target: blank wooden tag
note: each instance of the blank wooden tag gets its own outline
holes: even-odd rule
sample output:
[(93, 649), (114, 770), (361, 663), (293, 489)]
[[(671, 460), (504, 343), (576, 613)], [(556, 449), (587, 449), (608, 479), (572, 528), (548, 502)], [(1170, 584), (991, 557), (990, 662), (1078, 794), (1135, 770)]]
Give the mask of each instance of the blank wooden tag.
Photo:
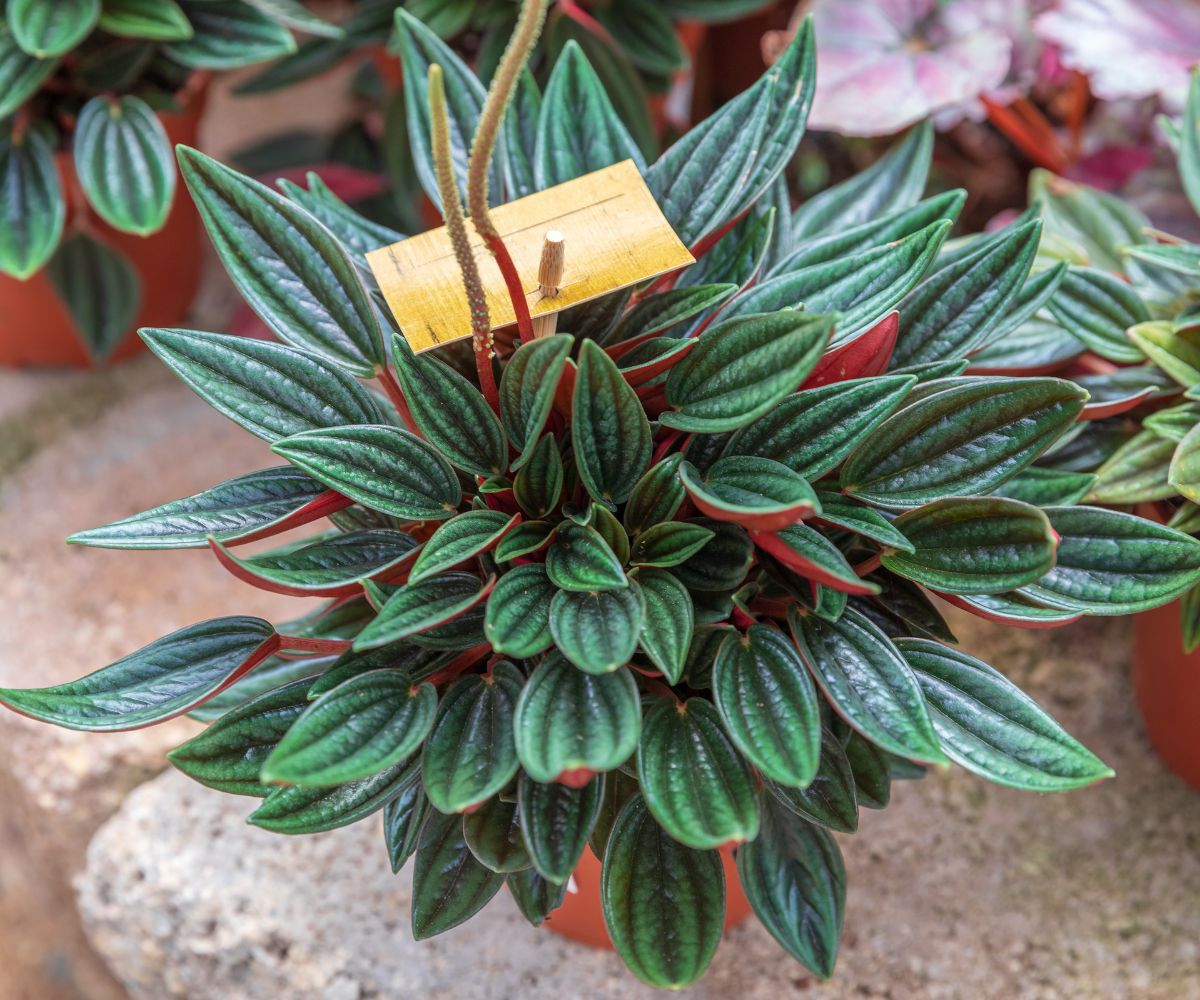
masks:
[[(520, 275), (532, 318), (547, 315), (695, 262), (668, 223), (633, 162), (628, 160), (492, 209), (492, 216)], [(366, 257), (396, 320), (414, 352), (471, 335), (470, 311), (447, 231), (444, 226), (369, 253)], [(515, 323), (515, 313), (499, 268), (467, 219), (466, 223), (481, 275), (493, 329)], [(538, 288), (538, 267), (545, 235), (550, 229), (561, 232), (565, 242), (565, 271), (558, 295), (544, 298)]]

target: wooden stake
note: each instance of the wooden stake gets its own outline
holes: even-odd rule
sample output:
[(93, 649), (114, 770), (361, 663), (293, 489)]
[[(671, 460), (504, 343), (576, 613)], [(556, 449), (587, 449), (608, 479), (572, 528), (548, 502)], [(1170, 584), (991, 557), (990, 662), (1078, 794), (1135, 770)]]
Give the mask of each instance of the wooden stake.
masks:
[[(550, 230), (545, 235), (539, 264), (538, 279), (539, 292), (543, 298), (553, 298), (558, 295), (563, 278), (565, 261), (565, 242), (562, 233), (556, 230)], [(542, 316), (538, 316), (533, 319), (533, 332), (535, 340), (550, 336), (556, 332), (558, 313)]]

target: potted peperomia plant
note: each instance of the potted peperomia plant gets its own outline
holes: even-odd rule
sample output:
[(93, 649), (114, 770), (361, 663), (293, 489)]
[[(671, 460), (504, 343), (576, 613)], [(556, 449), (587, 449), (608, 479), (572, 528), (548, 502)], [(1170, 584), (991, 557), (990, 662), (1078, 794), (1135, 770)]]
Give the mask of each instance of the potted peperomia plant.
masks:
[(297, 46), (289, 27), (311, 33), (340, 34), (342, 29), (318, 19), (293, 0), (13, 0), (0, 15), (0, 179), (5, 193), (0, 212), (0, 364), (87, 364), (127, 355), (141, 346), (134, 332), (137, 322), (176, 323), (183, 319), (199, 281), (199, 223), (184, 198), (176, 204), (172, 142), (195, 143), (208, 72), (248, 65), (293, 51)]
[[(1116, 196), (1042, 174), (1035, 176), (1031, 196), (1040, 203), (1047, 228), (1047, 251), (1071, 263), (1062, 284), (1049, 303), (1049, 314), (1026, 345), (1045, 359), (1071, 364), (1077, 383), (1107, 402), (1106, 419), (1091, 423), (1046, 462), (1075, 474), (1095, 472), (1094, 482), (1083, 488), (1090, 502), (1139, 510), (1192, 536), (1200, 529), (1200, 382), (1200, 246), (1155, 229), (1146, 214)], [(1153, 742), (1166, 761), (1189, 782), (1200, 788), (1200, 656), (1194, 652), (1200, 640), (1200, 588), (1194, 587), (1175, 605), (1139, 617), (1134, 668), (1135, 690)], [(1200, 213), (1200, 77), (1194, 77), (1182, 124), (1162, 122), (1177, 153), (1183, 186), (1194, 208)]]
[[(969, 252), (942, 251), (962, 191), (920, 200), (930, 156), (929, 132), (917, 130), (868, 172), (791, 211), (779, 176), (799, 143), (814, 84), (813, 34), (806, 27), (761, 81), (645, 167), (646, 184), (698, 263), (681, 273), (562, 312), (556, 334), (537, 338), (516, 303), (517, 331), (492, 331), (476, 265), (488, 252), (508, 256), (488, 209), (488, 189), (535, 163), (534, 185), (552, 185), (632, 157), (633, 143), (580, 51), (563, 54), (540, 101), (509, 101), (542, 20), (542, 4), (528, 3), (482, 108), (457, 99), (466, 67), (422, 25), (405, 22), (436, 55), (423, 79), (428, 127), (415, 151), (437, 179), (472, 313), (472, 338), (418, 354), (390, 323), (357, 250), (368, 227), (345, 209), (316, 218), (298, 204), (191, 149), (180, 149), (182, 172), (232, 280), (282, 344), (165, 328), (142, 332), (152, 349), (194, 390), (288, 461), (71, 538), (78, 544), (137, 549), (208, 547), (235, 576), (259, 587), (328, 602), (287, 625), (234, 616), (190, 625), (74, 683), (0, 693), (14, 711), (69, 728), (102, 732), (139, 727), (188, 712), (212, 725), (169, 755), (177, 768), (210, 787), (262, 800), (248, 821), (281, 834), (326, 831), (380, 812), (393, 869), (414, 858), (412, 932), (426, 938), (466, 921), (506, 884), (527, 918), (550, 926), (586, 850), (602, 859), (598, 902), (611, 943), (638, 978), (678, 988), (701, 976), (719, 941), (734, 873), (755, 914), (788, 952), (822, 977), (835, 967), (846, 880), (834, 831), (854, 832), (860, 808), (884, 808), (894, 781), (954, 762), (994, 782), (1043, 792), (1081, 787), (1112, 773), (998, 671), (958, 649), (930, 594), (1019, 625), (1171, 601), (1200, 577), (1200, 540), (1125, 513), (1045, 500), (1029, 467), (1089, 418), (1087, 391), (1062, 378), (959, 375), (975, 345), (1022, 322), (1062, 273), (1029, 276), (1041, 222), (1021, 221)], [(328, 518), (308, 539), (250, 555), (240, 546)], [(472, 249), (458, 205), (459, 183), (485, 248)], [(1084, 609), (1066, 615), (1041, 602), (1063, 593)], [(377, 378), (387, 400), (359, 380)]]

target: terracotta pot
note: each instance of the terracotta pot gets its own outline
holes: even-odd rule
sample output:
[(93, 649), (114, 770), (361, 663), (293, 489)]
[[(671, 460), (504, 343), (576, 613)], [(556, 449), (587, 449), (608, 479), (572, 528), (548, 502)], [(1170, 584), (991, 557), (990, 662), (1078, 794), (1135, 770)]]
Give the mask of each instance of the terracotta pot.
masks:
[[(116, 231), (95, 216), (82, 202), (69, 153), (60, 153), (57, 158), (65, 198), (69, 198), (67, 232), (80, 213), (87, 213), (89, 229), (122, 252), (132, 262), (141, 277), (142, 302), (134, 324), (108, 360), (120, 360), (146, 349), (134, 331), (141, 326), (177, 326), (183, 321), (198, 288), (202, 257), (199, 219), (181, 180), (177, 185), (172, 207), (163, 229), (145, 238)], [(92, 363), (64, 305), (59, 300), (43, 269), (24, 281), (0, 274), (0, 365), (90, 367)], [(183, 95), (185, 106), (179, 113), (159, 115), (171, 142), (194, 145), (206, 101), (207, 75), (196, 74)]]
[(1185, 654), (1182, 644), (1179, 602), (1137, 615), (1135, 623), (1133, 681), (1136, 699), (1152, 745), (1163, 760), (1180, 778), (1200, 790), (1200, 650)]
[[(568, 889), (563, 905), (549, 914), (543, 926), (555, 933), (591, 947), (609, 949), (613, 947), (604, 923), (600, 895), (601, 863), (588, 847), (573, 874), (575, 893)], [(722, 857), (726, 878), (726, 911), (724, 929), (728, 930), (744, 921), (753, 912), (741, 888), (731, 851), (722, 850)]]

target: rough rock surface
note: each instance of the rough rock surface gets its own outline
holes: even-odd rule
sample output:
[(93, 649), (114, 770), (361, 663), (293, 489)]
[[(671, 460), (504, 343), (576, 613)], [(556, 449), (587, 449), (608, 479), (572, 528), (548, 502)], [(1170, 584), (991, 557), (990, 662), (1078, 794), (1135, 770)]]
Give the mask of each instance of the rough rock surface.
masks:
[[(869, 996), (905, 998), (1072, 998), (1166, 1000), (1200, 997), (1200, 798), (1168, 774), (1150, 752), (1128, 695), (1126, 625), (1096, 621), (1049, 634), (1008, 631), (959, 620), (964, 643), (1000, 666), (1042, 700), (1064, 724), (1118, 770), (1119, 778), (1080, 792), (1041, 796), (993, 787), (959, 770), (897, 787), (889, 810), (864, 815), (859, 835), (842, 838), (850, 885), (843, 952), (832, 984), (820, 984), (783, 954), (754, 921), (730, 933), (708, 974), (689, 996), (757, 1000), (801, 992), (815, 1000)], [(432, 941), (414, 944), (408, 930), (409, 878), (389, 874), (375, 821), (314, 837), (280, 838), (242, 824), (253, 803), (196, 786), (169, 772), (136, 790), (94, 839), (78, 889), (90, 939), (135, 998), (253, 998), (353, 1000), (372, 998), (636, 998), (656, 995), (627, 976), (614, 956), (571, 944), (527, 926), (503, 892), (475, 921)]]

